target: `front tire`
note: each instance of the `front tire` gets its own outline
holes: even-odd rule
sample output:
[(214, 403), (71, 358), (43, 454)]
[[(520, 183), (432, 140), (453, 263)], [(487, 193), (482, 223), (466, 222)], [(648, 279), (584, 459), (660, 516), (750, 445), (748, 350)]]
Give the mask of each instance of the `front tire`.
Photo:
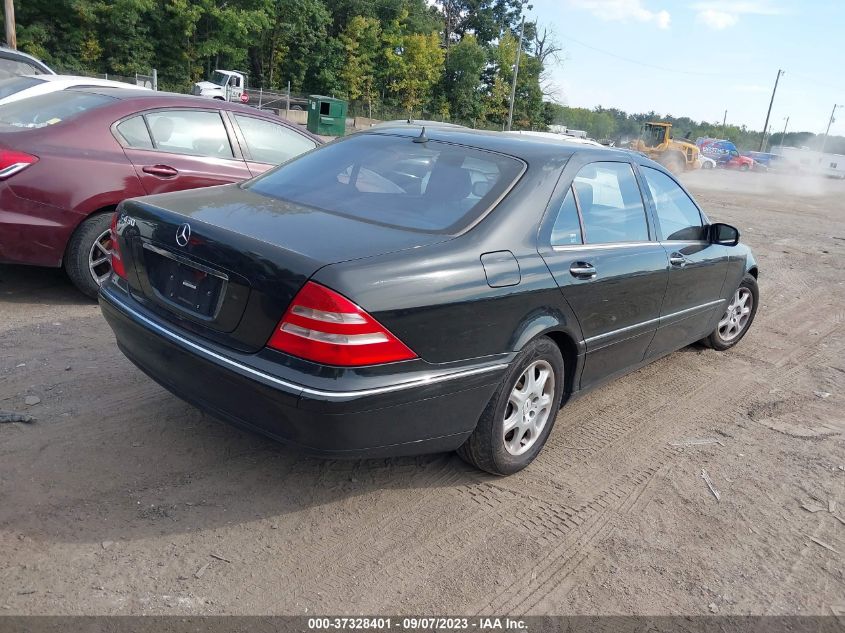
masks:
[(88, 218), (77, 228), (68, 245), (65, 257), (64, 267), (70, 279), (77, 288), (86, 295), (92, 298), (96, 298), (100, 286), (108, 277), (111, 272), (111, 263), (109, 257), (111, 246), (110, 227), (111, 213), (101, 213)]
[(464, 460), (478, 468), (497, 475), (509, 475), (517, 472), (530, 464), (542, 449), (553, 427), (564, 391), (564, 362), (558, 346), (548, 337), (540, 337), (527, 345), (515, 359), (481, 416), (473, 433), (457, 451)]
[(703, 341), (714, 349), (721, 351), (727, 350), (737, 344), (745, 335), (753, 322), (759, 302), (759, 291), (757, 281), (752, 275), (747, 273), (744, 277), (731, 299), (715, 330)]

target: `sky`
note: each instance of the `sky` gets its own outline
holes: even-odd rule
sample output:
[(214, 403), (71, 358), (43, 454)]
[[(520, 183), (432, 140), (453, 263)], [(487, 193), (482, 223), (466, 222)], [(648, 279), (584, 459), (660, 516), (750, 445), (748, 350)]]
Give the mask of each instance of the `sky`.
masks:
[[(762, 130), (778, 68), (786, 72), (781, 76), (770, 119), (771, 131), (780, 132), (789, 116), (788, 130), (824, 133), (834, 104), (845, 104), (845, 0), (528, 0), (527, 20), (538, 19), (541, 28), (550, 26), (563, 49), (560, 62), (551, 66), (550, 77), (558, 102), (574, 107), (615, 107), (630, 112), (655, 112), (720, 123), (727, 109), (727, 123)], [(839, 111), (830, 133), (845, 135), (845, 107)]]

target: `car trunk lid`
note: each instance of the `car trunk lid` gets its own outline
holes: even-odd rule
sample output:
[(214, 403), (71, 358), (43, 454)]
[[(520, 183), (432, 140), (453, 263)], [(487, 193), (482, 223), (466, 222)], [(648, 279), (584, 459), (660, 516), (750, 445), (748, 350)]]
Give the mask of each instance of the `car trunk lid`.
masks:
[(122, 205), (122, 222), (130, 227), (123, 232), (131, 294), (162, 317), (189, 330), (243, 351), (256, 351), (265, 345), (282, 314), (304, 283), (319, 269), (329, 264), (368, 257), (443, 241), (448, 236), (404, 230), (346, 217), (250, 192), (237, 184), (128, 200)]

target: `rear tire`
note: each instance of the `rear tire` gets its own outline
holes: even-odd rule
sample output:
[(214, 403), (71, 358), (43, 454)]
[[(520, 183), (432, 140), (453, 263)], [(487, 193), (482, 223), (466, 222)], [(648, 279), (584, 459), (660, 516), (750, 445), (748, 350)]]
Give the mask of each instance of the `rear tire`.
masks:
[(514, 360), (481, 416), (473, 433), (457, 451), (461, 458), (480, 469), (496, 475), (507, 475), (515, 473), (529, 465), (541, 451), (554, 425), (564, 390), (564, 362), (558, 346), (548, 337), (540, 337), (527, 345)]
[(111, 265), (106, 256), (111, 246), (109, 234), (112, 213), (101, 213), (89, 217), (77, 228), (68, 245), (65, 256), (64, 265), (66, 272), (73, 283), (82, 293), (92, 298), (96, 298), (100, 285), (108, 276), (111, 271)]
[(720, 352), (729, 349), (738, 343), (746, 334), (754, 320), (759, 302), (759, 291), (757, 281), (751, 274), (747, 273), (732, 297), (716, 328), (709, 336), (704, 339), (704, 343)]

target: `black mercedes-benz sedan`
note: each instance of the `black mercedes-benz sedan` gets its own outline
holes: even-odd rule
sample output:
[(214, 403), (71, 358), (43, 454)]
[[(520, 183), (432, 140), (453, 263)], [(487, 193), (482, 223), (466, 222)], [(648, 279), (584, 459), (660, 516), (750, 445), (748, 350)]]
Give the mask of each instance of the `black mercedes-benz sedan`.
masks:
[(468, 130), (403, 126), (356, 134), (308, 153), (245, 183), (127, 200), (113, 217), (113, 276), (100, 292), (100, 304), (123, 353), (149, 376), (180, 397), (217, 416), (300, 448), (330, 456), (388, 456), (455, 450), (473, 465), (496, 474), (512, 474), (529, 464), (543, 448), (561, 406), (574, 395), (699, 340), (721, 351), (733, 346), (748, 332), (758, 305), (757, 264), (733, 226), (711, 223), (687, 191), (663, 167), (636, 153)]

